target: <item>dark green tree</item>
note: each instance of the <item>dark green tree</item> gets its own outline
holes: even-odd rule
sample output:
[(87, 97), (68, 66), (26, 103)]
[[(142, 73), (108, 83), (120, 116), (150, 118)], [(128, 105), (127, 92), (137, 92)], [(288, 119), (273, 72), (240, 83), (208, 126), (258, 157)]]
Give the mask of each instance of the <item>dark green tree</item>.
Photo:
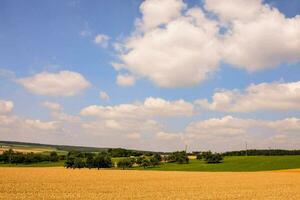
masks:
[(58, 156), (57, 152), (53, 151), (50, 153), (50, 161), (53, 162), (57, 162), (59, 160), (59, 156)]
[(79, 168), (80, 169), (85, 167), (85, 164), (83, 159), (79, 157), (77, 157), (74, 159), (74, 163), (73, 168)]
[(157, 157), (151, 157), (149, 161), (150, 161), (150, 165), (154, 167), (159, 165), (160, 163), (160, 162)]
[(104, 168), (108, 168), (112, 167), (112, 161), (110, 155), (106, 152), (101, 152), (95, 157), (94, 162), (94, 167), (98, 168), (96, 169)]
[(123, 158), (125, 159), (121, 159), (117, 164), (118, 167), (123, 169), (124, 170), (126, 168), (131, 168), (133, 165), (133, 163), (131, 159), (129, 158)]
[(86, 167), (88, 167), (90, 169), (94, 167), (94, 159), (93, 155), (88, 155), (86, 159)]

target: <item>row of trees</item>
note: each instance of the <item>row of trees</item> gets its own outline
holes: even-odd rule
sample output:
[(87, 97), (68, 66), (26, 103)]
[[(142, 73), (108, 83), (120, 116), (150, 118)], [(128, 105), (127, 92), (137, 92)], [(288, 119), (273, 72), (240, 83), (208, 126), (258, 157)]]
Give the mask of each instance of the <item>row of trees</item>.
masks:
[(93, 168), (98, 168), (96, 169), (105, 168), (109, 168), (113, 166), (110, 154), (109, 154), (106, 152), (101, 152), (96, 155), (93, 153), (70, 152), (69, 152), (67, 156), (67, 158), (65, 162), (65, 167), (68, 168), (74, 168), (72, 169), (78, 168), (82, 168), (86, 167), (90, 169)]
[(147, 167), (154, 167), (160, 165), (161, 160), (161, 156), (159, 154), (155, 154), (154, 156), (149, 157), (141, 156), (137, 158), (125, 158), (118, 161), (117, 166), (122, 169), (129, 168), (133, 167), (135, 165), (146, 168)]
[[(114, 165), (111, 158), (111, 154), (107, 152), (101, 152), (97, 154), (92, 153), (70, 152), (69, 152), (67, 156), (67, 158), (65, 162), (65, 167), (74, 169), (77, 168), (83, 168), (85, 167), (90, 169), (93, 168), (98, 168), (96, 169), (105, 168), (110, 168), (114, 166)], [(155, 154), (155, 155), (150, 157), (142, 156), (136, 157), (138, 158), (132, 157), (127, 157), (122, 159), (117, 162), (118, 167), (123, 169), (132, 167), (135, 165), (145, 167), (143, 168), (149, 167), (153, 167), (159, 165), (161, 160), (161, 156), (159, 154)]]
[(292, 155), (300, 155), (300, 150), (290, 150), (272, 149), (250, 149), (250, 150), (232, 151), (223, 153), (222, 155), (225, 156), (246, 156), (244, 155), (253, 156), (275, 156)]
[(34, 152), (29, 153), (25, 153), (13, 151), (12, 149), (9, 149), (0, 154), (0, 162), (11, 164), (27, 164), (43, 162), (47, 161), (54, 162), (65, 159), (65, 157), (63, 156), (57, 156), (59, 155), (55, 152), (54, 151), (49, 154), (33, 153)]

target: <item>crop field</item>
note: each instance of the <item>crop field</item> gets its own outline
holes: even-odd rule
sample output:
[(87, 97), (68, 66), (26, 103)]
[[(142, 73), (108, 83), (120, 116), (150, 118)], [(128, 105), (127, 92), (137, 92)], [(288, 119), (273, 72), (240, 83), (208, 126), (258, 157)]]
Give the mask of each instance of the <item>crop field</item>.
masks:
[(300, 199), (300, 171), (296, 170), (265, 172), (168, 172), (146, 171), (118, 170), (87, 170), (89, 169), (74, 170), (57, 167), (58, 168), (0, 168), (0, 199), (92, 199), (196, 199), (274, 199)]

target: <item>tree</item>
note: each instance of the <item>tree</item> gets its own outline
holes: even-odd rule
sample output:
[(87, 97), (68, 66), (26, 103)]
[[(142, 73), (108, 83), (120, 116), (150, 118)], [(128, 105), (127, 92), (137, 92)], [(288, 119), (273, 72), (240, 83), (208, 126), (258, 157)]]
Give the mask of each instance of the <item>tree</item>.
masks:
[(174, 152), (167, 156), (165, 157), (167, 158), (165, 158), (167, 162), (176, 162), (180, 164), (185, 164), (189, 163), (189, 159), (187, 153), (184, 151), (176, 151), (178, 152)]
[(151, 165), (150, 161), (149, 160), (145, 158), (144, 160), (143, 158), (141, 165), (139, 165), (145, 168)]
[(162, 157), (161, 156), (159, 153), (155, 153), (153, 157), (157, 159), (158, 161), (162, 161)]
[(159, 165), (160, 163), (160, 162), (157, 157), (151, 157), (149, 161), (150, 161), (150, 165), (154, 167)]
[(50, 153), (50, 161), (53, 162), (57, 162), (59, 159), (57, 152), (53, 151)]
[(141, 156), (136, 159), (136, 164), (141, 165), (142, 162), (144, 158), (145, 159), (143, 156)]
[(196, 156), (197, 161), (198, 160), (202, 160), (203, 158), (202, 154), (200, 153), (199, 152)]
[(120, 160), (117, 164), (118, 167), (123, 169), (124, 170), (126, 168), (131, 168), (133, 165), (133, 163), (131, 159), (130, 158), (127, 158)]
[(101, 152), (95, 157), (94, 162), (94, 167), (98, 168), (99, 171), (99, 168), (110, 168), (112, 166), (112, 162), (111, 158), (109, 154), (105, 152)]
[(80, 169), (85, 167), (85, 164), (82, 158), (78, 157), (74, 159), (74, 163), (73, 168), (79, 168)]
[(88, 155), (86, 161), (86, 167), (88, 167), (90, 169), (94, 167), (94, 159), (93, 155)]
[(210, 163), (214, 164), (221, 163), (222, 159), (223, 161), (223, 156), (221, 154), (217, 153), (210, 153), (206, 155), (205, 158), (206, 163)]
[(71, 155), (68, 155), (66, 160), (65, 163), (65, 167), (68, 168), (74, 168), (74, 165), (75, 157)]

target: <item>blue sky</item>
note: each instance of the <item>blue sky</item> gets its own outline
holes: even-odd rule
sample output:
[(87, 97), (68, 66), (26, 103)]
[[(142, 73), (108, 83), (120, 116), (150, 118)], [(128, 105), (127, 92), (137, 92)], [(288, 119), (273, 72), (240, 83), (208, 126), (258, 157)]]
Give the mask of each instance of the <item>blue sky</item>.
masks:
[[(300, 53), (299, 48), (287, 47), (281, 51), (273, 51), (268, 42), (253, 47), (261, 55), (260, 51), (267, 52), (265, 57), (261, 57), (261, 62), (254, 66), (259, 70), (252, 70), (253, 66), (242, 59), (235, 61), (236, 54), (226, 56), (222, 55), (217, 60), (217, 66), (211, 67), (202, 67), (210, 72), (205, 74), (205, 78), (196, 77), (193, 83), (188, 81), (194, 77), (185, 77), (178, 80), (166, 80), (167, 84), (160, 82), (165, 81), (157, 78), (161, 65), (154, 61), (148, 62), (153, 66), (148, 66), (142, 61), (143, 52), (148, 52), (144, 60), (150, 59), (148, 43), (146, 36), (156, 29), (167, 30), (168, 25), (180, 17), (175, 12), (170, 14), (175, 16), (150, 29), (145, 27), (153, 21), (157, 16), (149, 14), (150, 18), (146, 22), (145, 13), (151, 8), (150, 4), (155, 2), (148, 1), (144, 11), (139, 7), (146, 2), (136, 0), (92, 1), (0, 1), (0, 100), (13, 102), (13, 109), (2, 116), (18, 117), (20, 121), (29, 119), (44, 122), (56, 122), (60, 125), (54, 132), (62, 137), (49, 133), (42, 134), (40, 129), (30, 128), (28, 136), (24, 133), (15, 134), (16, 130), (1, 124), (3, 133), (0, 139), (33, 141), (37, 142), (102, 146), (106, 143), (95, 143), (95, 138), (102, 140), (109, 139), (108, 146), (120, 146), (132, 148), (153, 149), (160, 149), (161, 144), (169, 143), (161, 150), (174, 150), (182, 147), (185, 142), (193, 149), (199, 148), (216, 150), (239, 149), (247, 136), (242, 136), (242, 142), (238, 143), (232, 135), (226, 136), (227, 144), (219, 144), (216, 138), (217, 149), (214, 145), (209, 145), (211, 138), (205, 136), (201, 136), (197, 145), (180, 136), (187, 134), (186, 130), (190, 123), (199, 122), (216, 118), (220, 120), (229, 115), (235, 119), (246, 119), (272, 121), (300, 117), (299, 107), (280, 108), (257, 105), (258, 109), (238, 109), (234, 111), (218, 108), (206, 108), (202, 105), (196, 105), (195, 101), (206, 99), (212, 104), (212, 96), (219, 91), (228, 91), (239, 90), (242, 94), (251, 84), (257, 85), (263, 83), (270, 84), (274, 83), (279, 84), (298, 83), (300, 71), (299, 65)], [(181, 99), (195, 107), (197, 114), (187, 115), (176, 117), (163, 117), (159, 114), (140, 120), (153, 120), (164, 125), (164, 130), (130, 131), (126, 134), (130, 136), (122, 141), (114, 142), (114, 137), (119, 137), (118, 133), (114, 136), (110, 135), (88, 136), (80, 132), (73, 135), (58, 134), (69, 128), (73, 131), (74, 125), (68, 125), (51, 115), (52, 110), (42, 105), (46, 102), (53, 102), (63, 107), (62, 112), (70, 115), (79, 117), (82, 123), (88, 123), (88, 119), (100, 123), (110, 120), (120, 124), (119, 119), (104, 117), (86, 118), (79, 113), (84, 109), (92, 105), (105, 107), (138, 102), (142, 103), (149, 97), (160, 98), (167, 102), (174, 102)], [(78, 72), (90, 85), (74, 95), (66, 96), (60, 94), (46, 95), (32, 91), (18, 81), (23, 78), (33, 77), (39, 73), (57, 74), (62, 71)], [(285, 40), (289, 43), (293, 43), (299, 32), (299, 17), (294, 17), (300, 14), (300, 3), (296, 0), (283, 1), (279, 0), (269, 0), (255, 5), (268, 6), (267, 16), (277, 8), (284, 17), (284, 23), (278, 24), (281, 35), (286, 35), (285, 30), (289, 28), (296, 32), (278, 39), (274, 37), (278, 44), (273, 44), (275, 49), (280, 47), (278, 40)], [(223, 26), (234, 33), (235, 28), (233, 16), (227, 16), (222, 7), (205, 7), (206, 1), (173, 1), (183, 8), (179, 12), (182, 18), (189, 9), (198, 7), (207, 15), (205, 23), (212, 23), (217, 21), (218, 27)], [(290, 139), (296, 137), (289, 132), (272, 134), (272, 130), (263, 131), (261, 135), (266, 139), (265, 143), (259, 143), (257, 134), (243, 128), (245, 135), (249, 134), (254, 147), (263, 147), (268, 144), (272, 137), (283, 137), (287, 141), (270, 141), (282, 148), (290, 148)], [(175, 72), (179, 67), (189, 69), (189, 63), (183, 63), (182, 66), (176, 66), (167, 73), (161, 76), (165, 79), (181, 76)], [(135, 84), (119, 84), (115, 81), (119, 75), (126, 75), (134, 77)], [(277, 105), (299, 100), (299, 88), (293, 98), (288, 93), (289, 102), (278, 101)], [(121, 63), (125, 66), (120, 72), (112, 67), (113, 62)], [(125, 52), (120, 52), (113, 47), (116, 43), (121, 44), (127, 48)], [(94, 42), (97, 35), (104, 35), (108, 37), (107, 41)], [(99, 91), (107, 92), (109, 100), (99, 98)], [(132, 56), (134, 51), (138, 52), (140, 61), (136, 62)], [(255, 54), (251, 55), (244, 46), (238, 46), (243, 50), (256, 60)], [(233, 34), (231, 42), (236, 46), (238, 42)], [(248, 22), (243, 19), (235, 18), (246, 26)], [(135, 40), (134, 47), (127, 43), (129, 39)], [(204, 65), (201, 60), (196, 59), (200, 68)], [(137, 18), (142, 22), (140, 31), (137, 23)], [(288, 24), (288, 18), (295, 21), (294, 25)], [(163, 53), (172, 56), (167, 47)], [(279, 58), (275, 64), (269, 65), (275, 58)], [(300, 144), (296, 143), (293, 147), (300, 148)], [(235, 95), (230, 105), (235, 104)], [(261, 20), (253, 17), (252, 22)], [(238, 10), (243, 12), (243, 4)], [(223, 24), (222, 18), (229, 20)], [(186, 31), (185, 35), (189, 36), (188, 30), (181, 30)], [(254, 42), (249, 38), (249, 44)], [(178, 57), (177, 63), (182, 63)], [(294, 125), (297, 129), (300, 123)], [(110, 128), (104, 130), (110, 133)], [(166, 134), (156, 134), (161, 131)], [(161, 136), (153, 139), (154, 135)], [(271, 36), (274, 29), (270, 29)], [(41, 137), (34, 137), (40, 133)], [(221, 39), (225, 35), (219, 35)], [(174, 73), (174, 77), (168, 75)], [(198, 133), (204, 135), (210, 133)], [(156, 143), (158, 145), (146, 145)], [(179, 40), (174, 39), (175, 43)], [(274, 97), (275, 101), (279, 99)]]

